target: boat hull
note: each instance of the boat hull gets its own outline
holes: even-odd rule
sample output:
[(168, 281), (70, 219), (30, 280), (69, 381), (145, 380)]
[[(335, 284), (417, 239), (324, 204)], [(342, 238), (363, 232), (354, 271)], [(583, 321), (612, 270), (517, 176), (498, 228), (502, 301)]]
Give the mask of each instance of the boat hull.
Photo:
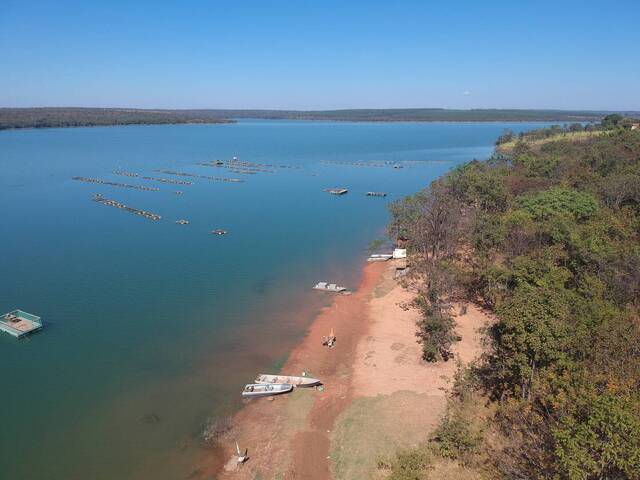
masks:
[(270, 396), (278, 395), (288, 393), (293, 390), (293, 385), (289, 384), (250, 384), (246, 385), (242, 393), (242, 397), (247, 398), (252, 398)]
[(315, 378), (303, 376), (287, 376), (281, 375), (261, 374), (256, 377), (255, 382), (257, 384), (289, 384), (299, 388), (312, 387), (321, 385), (321, 381)]

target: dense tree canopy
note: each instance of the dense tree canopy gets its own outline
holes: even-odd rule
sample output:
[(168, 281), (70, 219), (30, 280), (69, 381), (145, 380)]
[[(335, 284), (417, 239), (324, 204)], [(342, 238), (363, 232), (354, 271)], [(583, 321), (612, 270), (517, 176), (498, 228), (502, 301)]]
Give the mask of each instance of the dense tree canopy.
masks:
[[(454, 322), (441, 305), (449, 305), (455, 300), (480, 301), (493, 310), (498, 320), (487, 333), (489, 347), (476, 373), (480, 388), (496, 403), (496, 420), (504, 438), (488, 457), (492, 475), (512, 479), (640, 479), (640, 216), (640, 131), (625, 128), (625, 119), (611, 114), (596, 128), (608, 131), (576, 140), (551, 137), (544, 143), (527, 141), (547, 136), (546, 132), (527, 134), (514, 150), (483, 162), (475, 161), (453, 170), (424, 191), (393, 206), (391, 233), (401, 232), (408, 240), (415, 273), (407, 282), (415, 288), (423, 315), (418, 334), (428, 360), (447, 359), (442, 354), (455, 339)], [(446, 202), (448, 209), (437, 207)]]

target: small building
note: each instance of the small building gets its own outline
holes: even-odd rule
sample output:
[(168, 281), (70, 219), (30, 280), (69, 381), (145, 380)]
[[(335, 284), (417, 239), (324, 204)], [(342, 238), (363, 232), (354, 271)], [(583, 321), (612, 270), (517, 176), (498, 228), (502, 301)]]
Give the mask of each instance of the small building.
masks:
[(393, 253), (393, 259), (406, 259), (407, 257), (407, 251), (406, 249), (396, 248)]
[(41, 329), (43, 325), (40, 317), (20, 310), (14, 310), (0, 317), (0, 330), (5, 332), (17, 338), (19, 338)]
[(631, 130), (639, 130), (640, 128), (640, 124), (638, 123), (634, 124), (631, 125)]

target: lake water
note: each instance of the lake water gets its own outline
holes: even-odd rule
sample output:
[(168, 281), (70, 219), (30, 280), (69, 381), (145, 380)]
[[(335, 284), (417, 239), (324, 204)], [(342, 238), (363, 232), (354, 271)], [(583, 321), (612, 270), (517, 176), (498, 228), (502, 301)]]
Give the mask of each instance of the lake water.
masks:
[[(0, 478), (35, 480), (186, 479), (203, 449), (200, 436), (207, 418), (232, 414), (240, 405), (240, 390), (259, 371), (277, 369), (328, 297), (309, 290), (314, 283), (324, 279), (355, 288), (370, 241), (384, 237), (388, 203), (420, 189), (458, 163), (490, 156), (494, 139), (505, 129), (526, 130), (542, 124), (350, 123), (247, 120), (227, 125), (139, 126), (8, 131), (0, 132), (0, 314), (18, 308), (44, 317), (45, 330), (21, 341), (0, 332)], [(246, 161), (292, 167), (254, 175), (242, 175), (195, 164), (234, 156)], [(162, 221), (155, 222), (91, 201), (94, 193), (162, 215)], [(74, 175), (158, 187), (161, 191), (139, 191), (73, 181)], [(243, 178), (245, 183), (226, 183), (154, 173), (159, 167), (205, 175)], [(114, 175), (117, 168), (151, 176), (194, 181), (193, 186), (179, 186)], [(339, 197), (323, 192), (324, 187), (349, 187), (349, 194)], [(360, 167), (329, 162), (373, 162), (384, 165)], [(368, 190), (389, 192), (386, 198), (365, 197)], [(228, 229), (227, 236), (210, 235), (210, 229)], [(179, 218), (189, 219), (190, 225), (175, 225)]]

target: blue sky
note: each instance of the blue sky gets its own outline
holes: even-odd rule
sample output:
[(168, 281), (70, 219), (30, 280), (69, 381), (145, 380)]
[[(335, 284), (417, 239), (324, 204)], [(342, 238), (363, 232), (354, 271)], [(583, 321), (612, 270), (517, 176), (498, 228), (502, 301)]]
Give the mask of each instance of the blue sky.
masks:
[(282, 108), (305, 109), (415, 107), (484, 108), (640, 109), (640, 2), (623, 0), (597, 1), (371, 1), (165, 1), (158, 0), (58, 1), (2, 0), (0, 8), (0, 106), (75, 106), (193, 108)]

